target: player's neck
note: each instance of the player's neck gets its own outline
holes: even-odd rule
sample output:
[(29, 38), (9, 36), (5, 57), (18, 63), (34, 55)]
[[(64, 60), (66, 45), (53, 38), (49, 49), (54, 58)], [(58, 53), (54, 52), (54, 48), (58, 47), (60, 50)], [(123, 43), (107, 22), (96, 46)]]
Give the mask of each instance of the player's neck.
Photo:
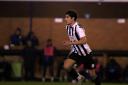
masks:
[(77, 21), (74, 21), (69, 25), (73, 26), (76, 22)]

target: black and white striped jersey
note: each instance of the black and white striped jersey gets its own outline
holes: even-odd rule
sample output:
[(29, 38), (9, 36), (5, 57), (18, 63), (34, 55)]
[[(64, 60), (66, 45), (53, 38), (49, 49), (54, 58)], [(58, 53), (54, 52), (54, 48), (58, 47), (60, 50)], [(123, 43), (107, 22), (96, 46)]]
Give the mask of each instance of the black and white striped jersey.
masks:
[[(67, 33), (69, 37), (70, 41), (76, 41), (81, 40), (79, 39), (85, 36), (86, 36), (84, 28), (83, 28), (76, 22), (73, 26), (67, 25), (66, 27)], [(71, 45), (71, 52), (74, 52), (81, 56), (85, 56), (91, 52), (91, 50), (88, 44), (86, 43), (87, 44), (77, 45)]]

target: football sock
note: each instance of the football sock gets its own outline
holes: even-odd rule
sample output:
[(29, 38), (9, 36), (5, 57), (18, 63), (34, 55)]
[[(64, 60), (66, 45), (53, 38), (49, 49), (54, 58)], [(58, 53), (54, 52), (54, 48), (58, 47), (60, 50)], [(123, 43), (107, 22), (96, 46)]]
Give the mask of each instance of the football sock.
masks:
[(71, 78), (73, 79), (77, 79), (77, 78), (79, 75), (76, 71), (75, 69), (71, 69), (68, 73)]

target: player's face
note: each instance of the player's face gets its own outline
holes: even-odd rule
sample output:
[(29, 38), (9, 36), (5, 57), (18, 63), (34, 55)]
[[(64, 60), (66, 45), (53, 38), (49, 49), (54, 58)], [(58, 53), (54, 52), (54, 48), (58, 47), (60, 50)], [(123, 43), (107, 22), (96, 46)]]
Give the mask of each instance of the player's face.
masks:
[(69, 16), (70, 15), (65, 15), (65, 20), (67, 25), (68, 24), (69, 25), (73, 23), (74, 19)]

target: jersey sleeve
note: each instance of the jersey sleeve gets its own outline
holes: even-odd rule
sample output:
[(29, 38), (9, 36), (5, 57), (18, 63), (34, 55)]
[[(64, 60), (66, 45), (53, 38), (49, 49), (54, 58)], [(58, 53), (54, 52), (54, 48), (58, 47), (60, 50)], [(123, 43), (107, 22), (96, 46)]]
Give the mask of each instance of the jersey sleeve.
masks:
[(86, 36), (84, 28), (80, 28), (79, 25), (76, 30), (79, 37), (81, 38)]

